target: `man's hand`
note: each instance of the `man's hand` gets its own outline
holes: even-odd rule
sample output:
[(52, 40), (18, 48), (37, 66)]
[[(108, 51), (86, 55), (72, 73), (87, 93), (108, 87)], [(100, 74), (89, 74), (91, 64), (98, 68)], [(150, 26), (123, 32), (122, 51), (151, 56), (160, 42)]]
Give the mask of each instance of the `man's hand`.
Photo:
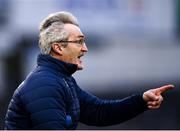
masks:
[(145, 102), (146, 100), (148, 108), (151, 109), (155, 109), (159, 108), (163, 100), (163, 98), (161, 94), (165, 92), (166, 91), (170, 90), (174, 88), (174, 85), (166, 85), (158, 88), (149, 90), (143, 93), (143, 98)]

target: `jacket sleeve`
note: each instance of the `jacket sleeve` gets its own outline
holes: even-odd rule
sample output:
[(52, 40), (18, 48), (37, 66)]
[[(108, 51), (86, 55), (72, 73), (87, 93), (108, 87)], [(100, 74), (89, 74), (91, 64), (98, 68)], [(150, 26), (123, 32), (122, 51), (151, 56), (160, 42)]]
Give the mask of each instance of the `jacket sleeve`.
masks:
[(46, 81), (38, 83), (39, 86), (36, 86), (36, 89), (30, 91), (24, 94), (26, 99), (26, 108), (28, 111), (32, 125), (33, 129), (64, 129), (66, 128), (65, 117), (66, 117), (65, 110), (65, 93), (63, 89), (63, 85), (61, 88), (60, 85), (54, 84), (58, 82), (54, 81), (54, 82), (53, 82)]
[(143, 99), (141, 95), (133, 95), (129, 97), (119, 100), (103, 100), (96, 97), (80, 89), (80, 107), (81, 111), (80, 120), (81, 122), (88, 125), (99, 126), (108, 126), (120, 123), (130, 119), (147, 110), (147, 108), (146, 104)]

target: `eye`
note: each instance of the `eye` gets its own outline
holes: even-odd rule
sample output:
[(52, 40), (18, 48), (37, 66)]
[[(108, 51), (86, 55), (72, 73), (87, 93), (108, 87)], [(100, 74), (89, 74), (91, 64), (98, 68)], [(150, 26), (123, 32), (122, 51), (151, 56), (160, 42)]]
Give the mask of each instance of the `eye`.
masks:
[(78, 41), (78, 44), (83, 45), (85, 43), (84, 39), (82, 39)]

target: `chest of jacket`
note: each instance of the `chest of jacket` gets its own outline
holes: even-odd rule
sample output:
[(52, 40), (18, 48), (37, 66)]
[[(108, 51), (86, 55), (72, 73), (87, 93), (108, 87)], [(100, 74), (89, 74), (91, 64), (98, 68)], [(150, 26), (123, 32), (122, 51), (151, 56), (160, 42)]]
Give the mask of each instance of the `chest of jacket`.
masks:
[(66, 124), (68, 129), (75, 129), (77, 127), (80, 115), (80, 106), (78, 97), (78, 93), (76, 89), (77, 88), (78, 88), (73, 79), (74, 78), (68, 77), (70, 78), (63, 78), (63, 83), (64, 81), (67, 90), (67, 94), (65, 102), (66, 104)]

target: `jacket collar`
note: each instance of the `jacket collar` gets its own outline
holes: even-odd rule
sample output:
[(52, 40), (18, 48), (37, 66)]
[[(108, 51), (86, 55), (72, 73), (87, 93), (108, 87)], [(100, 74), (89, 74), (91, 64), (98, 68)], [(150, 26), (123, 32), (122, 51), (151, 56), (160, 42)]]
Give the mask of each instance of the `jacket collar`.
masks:
[(37, 60), (37, 65), (40, 66), (45, 66), (50, 68), (65, 75), (71, 76), (76, 70), (77, 72), (77, 65), (64, 62), (52, 57), (53, 56), (47, 55), (45, 55), (39, 54)]

